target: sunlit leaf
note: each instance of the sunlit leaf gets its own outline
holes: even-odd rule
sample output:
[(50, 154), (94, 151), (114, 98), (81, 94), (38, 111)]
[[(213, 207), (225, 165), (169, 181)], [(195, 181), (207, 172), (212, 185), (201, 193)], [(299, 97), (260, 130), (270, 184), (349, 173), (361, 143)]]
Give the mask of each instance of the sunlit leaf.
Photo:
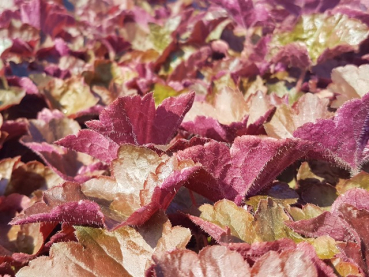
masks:
[[(109, 232), (103, 229), (83, 227), (76, 227), (76, 235), (79, 242), (65, 242), (53, 244), (50, 250), (50, 255), (38, 258), (31, 262), (28, 267), (24, 267), (18, 274), (18, 276), (41, 276), (46, 275), (61, 276), (78, 274), (80, 276), (143, 276), (146, 269), (151, 263), (151, 256), (156, 252), (166, 251), (178, 249), (183, 249), (190, 239), (190, 233), (188, 229), (180, 227), (172, 227), (169, 221), (163, 221), (163, 218), (153, 217), (151, 221), (147, 225), (137, 229), (130, 227), (122, 227), (113, 232)], [(151, 233), (147, 232), (151, 229)]]
[(342, 45), (348, 45), (356, 48), (363, 39), (369, 34), (368, 27), (363, 23), (356, 19), (350, 18), (346, 15), (337, 13), (333, 15), (321, 14), (303, 15), (293, 30), (275, 35), (273, 38), (272, 45), (277, 46), (283, 46), (293, 42), (300, 43), (306, 47), (311, 59), (316, 63), (319, 57), (327, 48), (330, 49)]
[(222, 200), (217, 202), (213, 206), (206, 204), (200, 207), (199, 209), (201, 212), (200, 217), (205, 220), (216, 224), (223, 228), (228, 226), (231, 230), (231, 234), (241, 239), (246, 242), (251, 243), (256, 240), (256, 234), (253, 225), (253, 216), (249, 212), (245, 210), (241, 207), (237, 207), (233, 202), (226, 200)]
[(157, 83), (157, 84), (154, 85), (153, 94), (153, 95), (155, 99), (155, 104), (158, 105), (162, 103), (164, 99), (165, 99), (169, 97), (173, 97), (178, 95), (178, 92), (169, 86)]

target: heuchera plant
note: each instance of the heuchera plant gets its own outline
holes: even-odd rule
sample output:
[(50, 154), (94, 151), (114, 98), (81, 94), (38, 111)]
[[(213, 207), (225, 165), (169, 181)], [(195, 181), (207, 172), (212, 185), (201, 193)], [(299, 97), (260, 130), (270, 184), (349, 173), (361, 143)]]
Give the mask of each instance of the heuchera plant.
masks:
[(349, 1), (226, 0), (207, 1), (193, 0), (99, 1), (13, 0), (0, 2), (0, 276), (107, 276), (169, 276), (369, 276), (369, 4), (362, 0)]

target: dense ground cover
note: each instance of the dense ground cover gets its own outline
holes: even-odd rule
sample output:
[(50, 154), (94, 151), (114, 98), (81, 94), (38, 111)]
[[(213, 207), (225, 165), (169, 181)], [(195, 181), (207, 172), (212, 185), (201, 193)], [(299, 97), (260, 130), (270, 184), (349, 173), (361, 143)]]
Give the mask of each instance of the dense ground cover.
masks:
[(97, 0), (7, 0), (0, 3), (0, 276), (329, 276), (369, 276), (369, 93), (369, 7), (365, 1), (333, 0), (220, 0), (212, 1), (190, 0), (169, 1)]

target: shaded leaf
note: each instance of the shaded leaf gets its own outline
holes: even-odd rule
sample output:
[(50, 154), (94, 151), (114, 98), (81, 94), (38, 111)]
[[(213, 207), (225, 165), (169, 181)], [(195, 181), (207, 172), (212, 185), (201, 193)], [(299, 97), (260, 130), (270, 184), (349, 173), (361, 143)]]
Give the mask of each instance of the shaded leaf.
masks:
[(301, 220), (310, 219), (314, 218), (320, 215), (325, 211), (313, 204), (307, 204), (303, 206), (302, 207), (301, 209), (297, 207), (290, 207), (290, 209), (288, 211), (295, 221)]
[(231, 237), (229, 233), (229, 227), (223, 228), (216, 224), (202, 219), (199, 217), (190, 215), (186, 215), (192, 222), (198, 226), (205, 232), (213, 238), (217, 243), (221, 243), (225, 241), (228, 242), (239, 242), (237, 238), (235, 237)]
[[(4, 87), (0, 85), (0, 111), (8, 108), (11, 106), (19, 104), (23, 98), (26, 94), (26, 92), (24, 89), (17, 87), (9, 87), (6, 83), (5, 87)], [(5, 81), (3, 80), (3, 82), (7, 82)], [(1, 78), (0, 81), (2, 80)]]
[(255, 214), (255, 220), (254, 225), (255, 231), (259, 238), (263, 241), (272, 241), (277, 240), (283, 238), (300, 239), (299, 235), (293, 232), (290, 228), (285, 225), (285, 221), (289, 220), (288, 215), (284, 211), (283, 207), (274, 202), (269, 198), (265, 200), (264, 199), (260, 200), (258, 209)]
[(369, 190), (369, 173), (365, 172), (366, 171), (361, 171), (361, 172), (349, 179), (340, 179), (339, 183), (336, 186), (337, 191), (339, 194), (343, 194), (348, 191), (354, 188), (360, 188), (364, 189)]
[(52, 111), (44, 109), (40, 112), (39, 112), (36, 119), (29, 120), (28, 131), (28, 135), (22, 137), (21, 142), (38, 154), (50, 168), (56, 172), (59, 176), (68, 181), (84, 181), (90, 178), (96, 174), (101, 174), (105, 169), (103, 165), (95, 162), (90, 156), (60, 147), (53, 144), (56, 140), (63, 138), (64, 136), (77, 133), (80, 129), (79, 124), (74, 120), (67, 118), (64, 114), (57, 110)]
[(336, 245), (336, 241), (332, 238), (330, 236), (326, 235), (327, 236), (322, 236), (315, 239), (311, 242), (312, 246), (313, 246), (318, 257), (322, 260), (330, 259), (340, 252), (337, 246)]
[(330, 207), (336, 199), (337, 197), (337, 193), (335, 187), (332, 186), (328, 184), (311, 182), (309, 184), (309, 181), (305, 181), (303, 185), (300, 185), (298, 190), (301, 196), (301, 199), (307, 203), (315, 204), (316, 206), (323, 207)]
[(64, 116), (65, 115), (57, 110), (50, 111), (52, 110), (43, 109), (42, 111), (38, 113), (38, 118), (29, 120), (28, 130), (29, 134), (22, 137), (22, 141), (27, 145), (27, 143), (39, 143), (46, 142), (50, 144), (70, 134), (74, 134), (78, 132), (80, 128), (79, 124), (74, 120), (68, 118)]
[(58, 174), (62, 178), (67, 181), (73, 181), (82, 182), (88, 180), (94, 176), (98, 176), (106, 172), (106, 166), (102, 165), (101, 162), (97, 162), (91, 157), (87, 155), (82, 153), (78, 153), (72, 150), (67, 149), (45, 143), (27, 143), (27, 146), (40, 155), (44, 162)]

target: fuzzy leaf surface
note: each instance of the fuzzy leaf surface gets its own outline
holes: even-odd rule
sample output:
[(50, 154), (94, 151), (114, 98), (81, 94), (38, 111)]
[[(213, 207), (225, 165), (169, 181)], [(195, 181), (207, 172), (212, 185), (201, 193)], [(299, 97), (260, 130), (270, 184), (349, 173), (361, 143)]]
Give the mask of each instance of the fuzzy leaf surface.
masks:
[(123, 225), (140, 225), (147, 221), (159, 209), (165, 210), (173, 199), (178, 189), (194, 174), (199, 170), (199, 166), (195, 166), (192, 161), (178, 161), (176, 157), (160, 156), (155, 152), (144, 147), (125, 145), (120, 148), (117, 159), (112, 162), (111, 169), (114, 177), (103, 176), (89, 180), (81, 185), (74, 183), (66, 183), (45, 192), (43, 201), (35, 204), (12, 221), (13, 224), (20, 224), (44, 221), (60, 221), (78, 225), (97, 226), (104, 226), (111, 230)]
[(325, 156), (332, 156), (337, 164), (345, 168), (351, 169), (352, 174), (358, 173), (363, 163), (367, 161), (369, 157), (367, 152), (367, 144), (369, 139), (369, 135), (367, 126), (368, 122), (369, 106), (369, 94), (366, 94), (362, 99), (352, 100), (345, 103), (336, 113), (335, 117), (332, 119), (325, 119), (319, 120), (315, 123), (306, 123), (294, 132), (294, 137), (318, 143), (318, 146), (328, 150)]

